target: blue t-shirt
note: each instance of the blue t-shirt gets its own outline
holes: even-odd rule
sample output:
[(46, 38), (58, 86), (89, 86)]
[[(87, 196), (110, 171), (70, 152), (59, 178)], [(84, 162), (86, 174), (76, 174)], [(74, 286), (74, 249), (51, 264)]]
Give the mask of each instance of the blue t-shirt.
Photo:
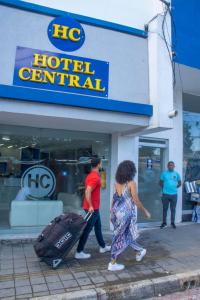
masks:
[(162, 172), (160, 178), (163, 182), (163, 194), (166, 194), (173, 195), (177, 194), (177, 190), (178, 190), (177, 186), (179, 181), (181, 180), (180, 176), (176, 171), (172, 171), (172, 172), (167, 170), (167, 171)]

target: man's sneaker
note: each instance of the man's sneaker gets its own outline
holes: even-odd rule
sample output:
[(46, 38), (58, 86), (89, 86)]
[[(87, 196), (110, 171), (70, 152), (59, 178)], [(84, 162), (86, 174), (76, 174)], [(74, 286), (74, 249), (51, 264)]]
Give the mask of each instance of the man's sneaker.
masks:
[(172, 228), (175, 229), (176, 229), (176, 225), (173, 223), (171, 223)]
[(167, 225), (166, 223), (162, 223), (160, 227), (162, 229), (168, 226)]
[(141, 261), (146, 254), (147, 250), (145, 249), (143, 249), (143, 250), (137, 253), (136, 256), (136, 261), (139, 262)]
[(83, 251), (81, 252), (76, 252), (75, 254), (75, 258), (78, 259), (87, 259), (91, 257), (91, 254), (85, 253)]
[(110, 262), (108, 266), (108, 270), (111, 271), (119, 271), (124, 269), (124, 265), (115, 263), (113, 264)]
[(111, 246), (106, 245), (104, 248), (100, 247), (99, 252), (102, 253), (110, 252), (111, 250)]

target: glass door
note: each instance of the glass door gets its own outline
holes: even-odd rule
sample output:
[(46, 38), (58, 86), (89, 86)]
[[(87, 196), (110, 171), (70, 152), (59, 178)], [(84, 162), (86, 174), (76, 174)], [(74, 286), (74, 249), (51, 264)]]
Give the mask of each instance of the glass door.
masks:
[(138, 215), (138, 222), (143, 223), (161, 222), (162, 218), (162, 210), (161, 193), (161, 189), (159, 185), (159, 181), (160, 175), (164, 168), (165, 162), (165, 154), (166, 146), (165, 142), (159, 144), (151, 141), (150, 143), (146, 142), (141, 142), (139, 149), (138, 186), (139, 196), (145, 207), (150, 211), (152, 218), (148, 221), (139, 210)]

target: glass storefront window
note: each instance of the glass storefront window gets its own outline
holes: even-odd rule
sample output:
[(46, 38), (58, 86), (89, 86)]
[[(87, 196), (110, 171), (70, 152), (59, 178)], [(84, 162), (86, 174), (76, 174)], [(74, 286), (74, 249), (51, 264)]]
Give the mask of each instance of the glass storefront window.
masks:
[(102, 158), (103, 164), (103, 170), (102, 174), (103, 184), (101, 196), (102, 207), (109, 212), (109, 205), (110, 151), (110, 136), (105, 134), (59, 130), (22, 127), (0, 125), (0, 228), (30, 227), (45, 226), (55, 216), (63, 212), (82, 212), (82, 204), (84, 193), (84, 180), (90, 170), (90, 160), (92, 156), (98, 156)]
[(165, 146), (166, 142), (167, 141), (149, 140), (150, 144), (148, 147), (148, 140), (140, 139), (139, 158), (138, 181), (139, 192), (139, 196), (143, 203), (146, 208), (151, 212), (152, 218), (149, 220), (145, 219), (143, 213), (139, 211), (138, 214), (138, 222), (142, 223), (161, 222), (162, 214), (161, 189), (159, 185), (160, 174), (163, 170), (165, 162), (165, 147), (161, 148), (159, 145)]
[[(184, 181), (189, 181), (200, 180), (200, 113), (184, 112), (183, 115), (183, 157), (184, 161), (183, 166), (183, 177)], [(193, 204), (190, 200), (190, 194), (187, 194), (183, 185), (183, 210), (189, 210), (193, 208)]]

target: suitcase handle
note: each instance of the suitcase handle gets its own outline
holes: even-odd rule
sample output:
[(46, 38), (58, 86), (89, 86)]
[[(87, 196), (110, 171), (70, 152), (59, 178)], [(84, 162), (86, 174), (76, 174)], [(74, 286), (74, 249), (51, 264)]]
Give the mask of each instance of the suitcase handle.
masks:
[(87, 223), (89, 221), (93, 213), (88, 212), (84, 217), (84, 219)]
[(42, 233), (41, 236), (40, 234), (37, 240), (40, 242), (44, 239), (44, 237)]
[(54, 220), (55, 223), (59, 223), (61, 219), (59, 215), (58, 218), (57, 216)]

